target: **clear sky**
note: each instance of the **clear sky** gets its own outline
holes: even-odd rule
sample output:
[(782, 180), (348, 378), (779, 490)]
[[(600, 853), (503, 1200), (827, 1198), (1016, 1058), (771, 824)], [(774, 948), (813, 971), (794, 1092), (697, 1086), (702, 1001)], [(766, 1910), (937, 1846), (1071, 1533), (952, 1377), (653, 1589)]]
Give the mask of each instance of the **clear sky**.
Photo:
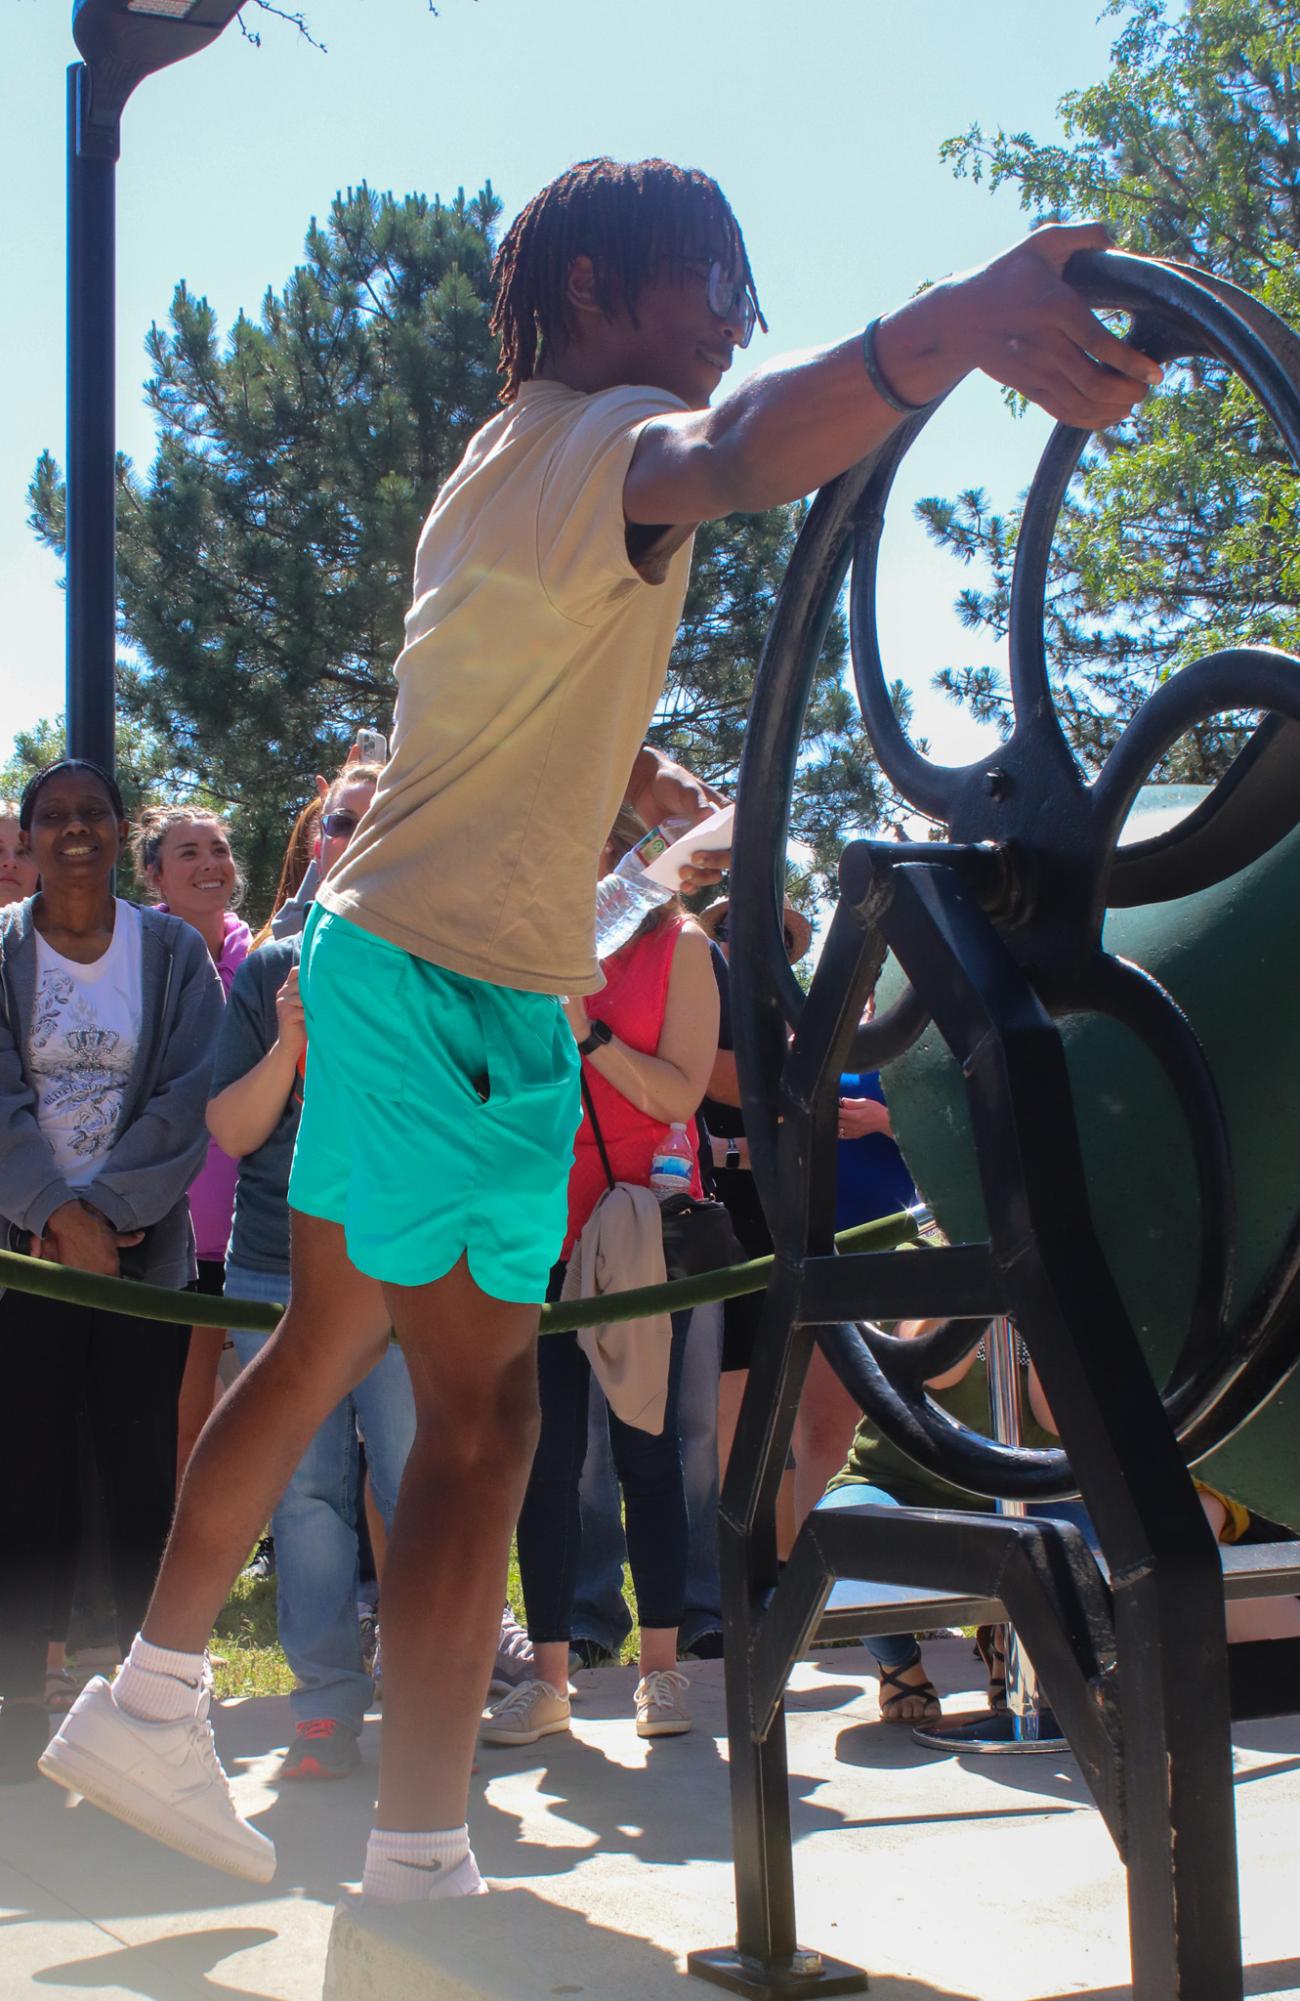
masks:
[[(118, 443), (141, 465), (152, 456), (152, 422), (142, 400), (143, 337), (181, 277), (212, 301), (224, 325), (283, 281), (299, 256), (307, 220), (347, 184), (448, 195), (492, 181), (509, 217), (551, 176), (578, 157), (662, 154), (715, 173), (741, 218), (770, 327), (742, 362), (840, 337), (929, 279), (982, 260), (1023, 232), (1016, 196), (956, 182), (937, 157), (940, 141), (977, 120), (1055, 137), (1060, 96), (1103, 75), (1116, 23), (1097, 19), (1097, 0), (910, 0), (757, 0), (713, 14), (695, 0), (441, 0), (435, 17), (422, 0), (298, 0), (327, 54), (249, 3), (245, 14), (263, 42), (254, 48), (233, 27), (207, 52), (146, 81), (126, 109), (118, 192)], [(0, 578), (4, 607), (0, 754), (15, 730), (62, 709), (64, 641), (59, 566), (26, 528), (26, 482), (43, 446), (64, 460), (64, 67), (74, 57), (69, 0), (0, 0), (0, 72), (7, 83), (0, 141), (7, 201), (5, 312), (0, 330)], [(973, 755), (978, 738), (927, 685), (941, 664), (994, 657), (985, 641), (960, 633), (950, 608), (964, 573), (931, 549), (909, 514), (915, 496), (982, 484), (1003, 504), (1024, 488), (1047, 427), (1044, 420), (1013, 421), (982, 378), (960, 389), (905, 466), (885, 534), (882, 630), (889, 669), (917, 689), (920, 724), (946, 756)]]

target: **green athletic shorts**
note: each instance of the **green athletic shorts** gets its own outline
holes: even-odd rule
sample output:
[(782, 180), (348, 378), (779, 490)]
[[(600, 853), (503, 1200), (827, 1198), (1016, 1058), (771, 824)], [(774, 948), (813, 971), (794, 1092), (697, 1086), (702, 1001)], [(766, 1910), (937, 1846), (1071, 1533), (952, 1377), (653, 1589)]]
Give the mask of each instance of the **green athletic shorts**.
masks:
[(466, 1252), (471, 1276), (482, 1291), (504, 1301), (541, 1302), (567, 1227), (567, 1188), (581, 1109), (577, 1049), (557, 998), (477, 982), (416, 957), (317, 905), (308, 913), (299, 979), (308, 1032), (304, 1103), (289, 1187), (290, 1208), (343, 1225), (349, 1257), (358, 1270), (379, 1280), (413, 1287), (443, 1277)]

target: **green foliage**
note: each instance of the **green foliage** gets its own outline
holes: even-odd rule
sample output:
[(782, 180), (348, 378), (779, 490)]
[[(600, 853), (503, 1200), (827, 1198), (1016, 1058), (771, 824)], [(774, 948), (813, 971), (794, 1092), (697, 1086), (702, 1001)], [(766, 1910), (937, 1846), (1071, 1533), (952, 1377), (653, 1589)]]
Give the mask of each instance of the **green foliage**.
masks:
[[(688, 767), (724, 790), (734, 787), (742, 750), (755, 668), (773, 612), (776, 595), (806, 511), (799, 505), (703, 524), (697, 533), (694, 566), (664, 697), (648, 738)], [(874, 826), (890, 804), (853, 699), (843, 684), (848, 649), (845, 622), (837, 612), (831, 622), (816, 673), (803, 735), (791, 822), (793, 834), (810, 848), (814, 864), (797, 899), (801, 904), (819, 888), (834, 895), (834, 868), (848, 831)]]
[(241, 1573), (216, 1623), (214, 1650), (224, 1665), (214, 1666), (214, 1690), (219, 1700), (291, 1693), (296, 1680), (279, 1644), (276, 1610), (277, 1586), (275, 1579), (256, 1579)]
[[(486, 323), (492, 228), (500, 208), (490, 188), (452, 202), (376, 195), (364, 186), (337, 198), (325, 223), (309, 227), (304, 260), (280, 293), (268, 289), (256, 321), (242, 314), (223, 342), (212, 307), (181, 282), (166, 327), (150, 329), (147, 397), (158, 423), (159, 449), (147, 479), (119, 464), (119, 580), (122, 626), (138, 663), (119, 689), (122, 709), (166, 742), (176, 763), (232, 808), (256, 907), (269, 895), (292, 816), (310, 794), (314, 772), (337, 768), (359, 723), (388, 729), (418, 521), (494, 399), (494, 355)], [(62, 499), (55, 466), (45, 457), (30, 489), (34, 526), (46, 544), (62, 551)]]
[[(324, 223), (311, 223), (302, 264), (223, 338), (211, 305), (183, 282), (176, 289), (167, 326), (150, 330), (147, 396), (158, 423), (158, 450), (147, 477), (119, 462), (119, 580), (122, 628), (134, 656), (121, 677), (121, 707), (131, 722), (164, 747), (181, 784), (199, 784), (231, 809), (255, 913), (268, 901), (289, 826), (319, 771), (333, 772), (359, 724), (389, 730), (416, 535), (433, 496), (496, 401), (495, 347), (487, 326), (493, 232), (501, 207), (489, 185), (471, 199), (380, 196), (364, 185), (336, 198)], [(788, 507), (703, 528), (686, 613), (654, 739), (723, 787), (735, 783), (753, 670), (800, 516)], [(829, 635), (809, 727), (796, 822), (826, 880), (846, 827), (873, 823), (880, 808), (875, 772), (852, 705), (839, 685), (846, 639), (838, 620)], [(32, 527), (48, 547), (63, 552), (63, 493), (57, 465), (43, 454), (30, 487)]]
[[(1176, 368), (1128, 426), (1091, 445), (1063, 512), (1051, 572), (1046, 624), (1054, 690), (1071, 740), (1087, 765), (1096, 766), (1135, 707), (1170, 673), (1217, 646), (1260, 642), (1300, 651), (1300, 566), (1294, 474), (1273, 429), (1241, 386), (1218, 364), (1198, 360)], [(1152, 0), (1111, 0), (1108, 12), (1125, 18), (1106, 79), (1061, 101), (1066, 142), (1044, 147), (1024, 132), (986, 135), (977, 124), (942, 148), (957, 174), (1018, 187), (1023, 208), (1036, 218), (1099, 216), (1125, 247), (1192, 263), (1247, 288), (1289, 321), (1300, 324), (1300, 7), (1295, 0), (1191, 0), (1184, 10)], [(957, 602), (967, 629), (1005, 633), (1019, 514), (997, 515), (979, 490), (922, 502), (918, 511), (935, 539), (984, 574)], [(1194, 780), (1216, 775), (1242, 742), (1241, 719), (1224, 718), (1182, 741), (1165, 766), (1165, 775)], [(978, 664), (946, 668), (939, 683), (983, 718), (1008, 723), (1007, 691), (991, 666)]]

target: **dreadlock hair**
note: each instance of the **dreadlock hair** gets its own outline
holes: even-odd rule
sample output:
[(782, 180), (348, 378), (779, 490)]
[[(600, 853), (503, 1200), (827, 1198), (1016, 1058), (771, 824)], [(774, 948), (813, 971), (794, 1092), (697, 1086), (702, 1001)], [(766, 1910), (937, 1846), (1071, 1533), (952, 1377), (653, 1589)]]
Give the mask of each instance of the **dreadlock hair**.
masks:
[(629, 164), (602, 157), (577, 163), (538, 193), (520, 213), (503, 239), (494, 264), (495, 300), (490, 325), (500, 341), (501, 403), (512, 403), (521, 385), (533, 378), (542, 349), (571, 338), (574, 330), (565, 299), (571, 260), (585, 254), (593, 260), (597, 302), (608, 317), (621, 307), (633, 317), (640, 289), (663, 267), (679, 271), (692, 258), (734, 257), (760, 326), (766, 331), (740, 226), (717, 183), (704, 173), (655, 158)]

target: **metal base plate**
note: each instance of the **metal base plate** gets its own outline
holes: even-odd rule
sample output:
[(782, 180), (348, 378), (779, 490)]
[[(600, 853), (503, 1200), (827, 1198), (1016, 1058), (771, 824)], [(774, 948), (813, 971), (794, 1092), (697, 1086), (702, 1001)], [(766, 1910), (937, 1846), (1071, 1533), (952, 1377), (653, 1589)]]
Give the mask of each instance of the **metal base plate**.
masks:
[(768, 1965), (731, 1947), (689, 1953), (687, 1963), (689, 1972), (753, 2001), (800, 2001), (800, 1997), (817, 1997), (861, 1993), (868, 1991), (869, 1979), (863, 1970), (812, 1951), (797, 1950), (791, 1960)]
[(1043, 1708), (1034, 1720), (1039, 1734), (1027, 1737), (1017, 1730), (1017, 1720), (1011, 1712), (979, 1712), (938, 1725), (913, 1727), (913, 1740), (924, 1747), (967, 1754), (1008, 1755), (1056, 1754), (1069, 1753), (1070, 1747), (1051, 1711)]

